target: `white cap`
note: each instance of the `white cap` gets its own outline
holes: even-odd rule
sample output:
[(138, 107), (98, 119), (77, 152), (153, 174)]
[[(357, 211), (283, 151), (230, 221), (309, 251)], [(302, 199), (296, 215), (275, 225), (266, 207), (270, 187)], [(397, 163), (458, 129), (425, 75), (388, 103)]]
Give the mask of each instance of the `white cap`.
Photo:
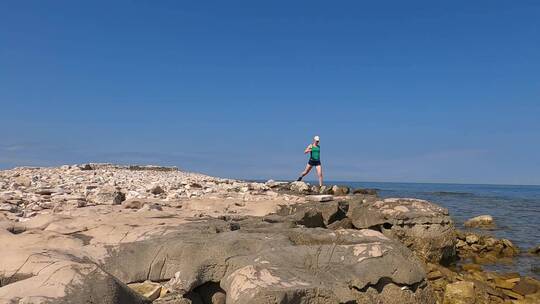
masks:
[(319, 136), (315, 136), (314, 139), (316, 141), (320, 141), (320, 137)]

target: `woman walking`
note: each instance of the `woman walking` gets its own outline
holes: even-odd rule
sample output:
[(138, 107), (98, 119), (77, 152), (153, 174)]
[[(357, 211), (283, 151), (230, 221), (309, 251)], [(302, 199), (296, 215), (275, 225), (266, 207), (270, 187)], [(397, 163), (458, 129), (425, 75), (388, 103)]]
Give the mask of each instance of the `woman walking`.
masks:
[(320, 137), (316, 135), (313, 139), (313, 143), (311, 144), (305, 149), (304, 154), (310, 153), (310, 157), (307, 165), (305, 169), (301, 174), (297, 181), (301, 181), (303, 177), (309, 173), (314, 166), (316, 169), (319, 181), (319, 186), (323, 186), (323, 176), (321, 163), (320, 158)]

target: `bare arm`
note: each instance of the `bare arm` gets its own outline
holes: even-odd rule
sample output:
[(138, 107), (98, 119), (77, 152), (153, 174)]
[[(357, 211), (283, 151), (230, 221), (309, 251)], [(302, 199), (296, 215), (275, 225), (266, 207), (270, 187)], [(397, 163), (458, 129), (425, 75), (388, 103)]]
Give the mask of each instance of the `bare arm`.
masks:
[(312, 145), (311, 144), (305, 149), (304, 154), (310, 153), (312, 150)]

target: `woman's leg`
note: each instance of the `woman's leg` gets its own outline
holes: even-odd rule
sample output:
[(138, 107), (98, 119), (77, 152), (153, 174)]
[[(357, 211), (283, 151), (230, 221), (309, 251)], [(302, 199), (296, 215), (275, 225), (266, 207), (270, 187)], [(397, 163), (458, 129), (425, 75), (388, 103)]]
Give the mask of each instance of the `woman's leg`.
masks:
[(323, 174), (322, 165), (320, 165), (316, 167), (317, 172), (319, 180), (319, 186), (323, 187)]
[(301, 174), (300, 178), (297, 180), (299, 181), (311, 171), (312, 167), (310, 164), (307, 164), (305, 169)]

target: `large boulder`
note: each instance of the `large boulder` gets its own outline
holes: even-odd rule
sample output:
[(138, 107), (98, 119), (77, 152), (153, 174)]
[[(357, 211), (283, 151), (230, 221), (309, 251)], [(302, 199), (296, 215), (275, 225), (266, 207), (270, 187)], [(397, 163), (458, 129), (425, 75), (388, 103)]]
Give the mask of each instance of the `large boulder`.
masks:
[(362, 302), (401, 303), (434, 303), (433, 293), (425, 284), (425, 274), (418, 260), (408, 249), (378, 232), (370, 230), (331, 230), (298, 228), (273, 231), (269, 229), (242, 229), (214, 234), (194, 233), (194, 227), (157, 239), (125, 244), (116, 247), (102, 265), (112, 274), (126, 282), (139, 281), (148, 278), (154, 281), (170, 280), (168, 287), (173, 291), (186, 295), (209, 282), (217, 282), (226, 294), (227, 303), (265, 303), (266, 298), (276, 299), (271, 303), (331, 303)]
[(418, 255), (424, 261), (446, 264), (450, 263), (456, 259), (456, 252), (455, 248), (456, 234), (453, 222), (449, 216), (448, 210), (430, 202), (424, 200), (400, 198), (390, 198), (385, 200), (370, 201), (360, 204), (356, 204), (350, 208), (348, 215), (351, 219), (353, 226), (359, 229), (372, 229), (380, 231), (388, 237), (399, 240)]
[[(292, 228), (253, 217), (196, 220), (180, 224), (172, 214), (158, 215), (124, 212), (102, 215), (94, 219), (52, 215), (26, 224), (27, 231), (16, 234), (7, 230), (0, 230), (0, 243), (11, 244), (2, 253), (0, 299), (10, 302), (27, 297), (31, 303), (149, 303), (149, 299), (136, 294), (139, 292), (153, 299), (158, 295), (159, 285), (144, 281), (159, 282), (172, 293), (157, 302), (162, 303), (206, 303), (210, 300), (217, 303), (249, 303), (265, 303), (269, 298), (274, 303), (401, 303), (410, 304), (435, 302), (433, 293), (427, 284), (424, 270), (420, 262), (412, 252), (401, 244), (374, 230), (331, 230), (320, 228)], [(125, 285), (132, 285), (136, 292)]]

